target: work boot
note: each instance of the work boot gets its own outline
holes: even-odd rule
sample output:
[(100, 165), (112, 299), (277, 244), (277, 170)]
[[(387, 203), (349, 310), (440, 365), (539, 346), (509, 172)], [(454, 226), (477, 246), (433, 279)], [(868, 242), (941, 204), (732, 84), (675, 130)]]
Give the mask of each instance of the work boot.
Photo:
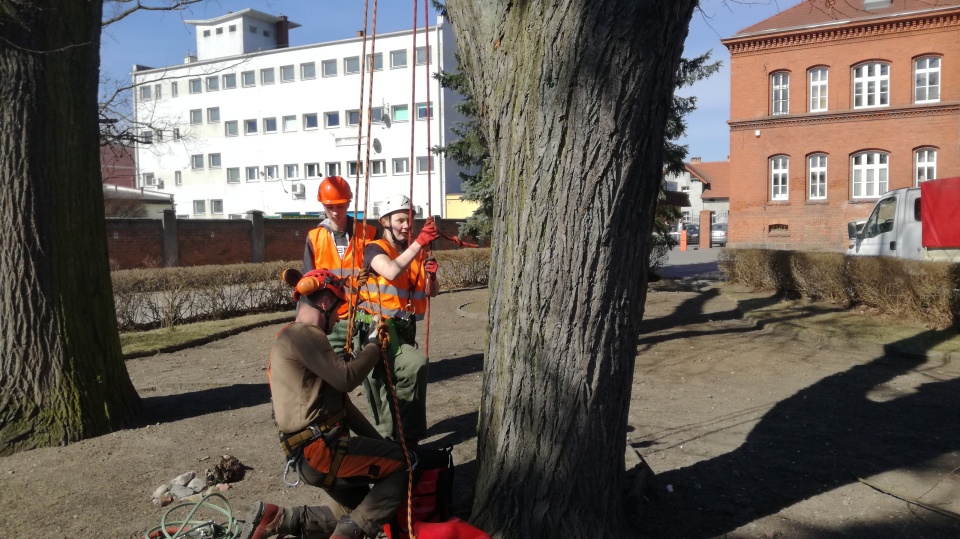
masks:
[(248, 514), (244, 525), (238, 539), (262, 539), (272, 536), (279, 534), (279, 528), (283, 515), (283, 508), (268, 503), (256, 502)]
[(349, 515), (344, 515), (339, 521), (330, 539), (367, 539), (368, 537), (364, 531), (355, 523)]

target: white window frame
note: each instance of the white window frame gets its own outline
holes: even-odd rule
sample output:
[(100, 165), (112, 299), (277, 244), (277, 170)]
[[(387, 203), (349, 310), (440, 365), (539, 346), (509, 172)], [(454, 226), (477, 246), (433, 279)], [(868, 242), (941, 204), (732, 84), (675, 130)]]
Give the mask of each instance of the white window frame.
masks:
[(208, 107), (207, 110), (207, 123), (220, 123), (220, 112), (219, 107)]
[[(277, 122), (277, 117), (267, 117), (262, 119), (262, 129), (264, 134), (273, 134), (277, 133), (278, 129)], [(269, 127), (269, 122), (272, 121), (273, 125), (272, 131)]]
[(224, 122), (225, 136), (228, 137), (234, 137), (239, 136), (239, 121), (235, 120)]
[(140, 87), (140, 101), (152, 101), (152, 88), (149, 84), (145, 84)]
[(193, 215), (206, 215), (206, 200), (193, 200)]
[(340, 162), (326, 162), (324, 166), (326, 176), (339, 176), (340, 174), (341, 166)]
[(386, 160), (370, 160), (370, 176), (385, 176), (387, 173), (386, 164)]
[(182, 186), (182, 172), (180, 171), (174, 171), (174, 174), (175, 186)]
[[(433, 171), (434, 164), (433, 155), (429, 156), (416, 156), (416, 174), (425, 174)], [(428, 169), (423, 166), (426, 163), (429, 168)]]
[(852, 184), (851, 193), (853, 199), (875, 199), (883, 195), (889, 189), (889, 154), (874, 150), (855, 153), (851, 157), (851, 180)]
[[(321, 62), (321, 77), (336, 77), (338, 74), (338, 63), (336, 59), (332, 60), (325, 60)], [(328, 69), (332, 66), (332, 72)]]
[(426, 65), (430, 50), (425, 46), (417, 47), (415, 53), (415, 65), (419, 66), (422, 65)]
[(202, 93), (203, 81), (199, 78), (195, 78), (188, 81), (188, 90), (190, 94), (198, 94)]
[(172, 81), (171, 84), (171, 97), (175, 98), (179, 96), (178, 82), (176, 81)]
[(143, 186), (157, 186), (157, 180), (154, 173), (150, 172), (143, 172), (142, 175), (142, 182)]
[(822, 66), (812, 68), (808, 71), (809, 105), (809, 112), (824, 112), (828, 110), (828, 87), (829, 69)]
[(240, 184), (240, 171), (239, 167), (231, 167), (226, 169), (226, 179), (228, 184)]
[[(391, 107), (391, 117), (392, 121), (397, 122), (408, 122), (410, 117), (409, 104), (402, 104), (400, 105), (395, 105)], [(401, 110), (405, 111), (406, 115), (406, 119), (397, 119), (397, 112)]]
[(366, 61), (365, 61), (367, 72), (374, 71), (383, 71), (383, 57), (382, 53), (376, 53), (373, 55), (372, 66), (371, 68), (371, 55), (366, 55)]
[(808, 196), (809, 200), (823, 200), (827, 199), (827, 173), (828, 155), (824, 153), (815, 153), (808, 156), (807, 160), (808, 170)]
[[(257, 119), (244, 119), (244, 136), (250, 136), (257, 135), (259, 128), (259, 123)], [(253, 129), (250, 129), (252, 124)]]
[(296, 115), (287, 115), (282, 117), (282, 126), (283, 132), (296, 132), (298, 129), (298, 123)]
[(931, 180), (937, 178), (937, 165), (938, 149), (934, 147), (923, 147), (914, 150), (914, 185), (919, 186), (922, 182)]
[(264, 181), (277, 181), (279, 178), (279, 169), (278, 165), (265, 165), (263, 170), (263, 174), (262, 176)]
[(247, 71), (241, 72), (241, 83), (242, 87), (255, 87), (257, 84), (257, 76), (256, 71), (250, 70), (252, 71)]
[(236, 89), (237, 87), (237, 81), (235, 73), (228, 73), (230, 74), (225, 74), (221, 77), (223, 78), (222, 85), (223, 90)]
[(205, 85), (206, 83), (206, 92), (212, 92), (219, 91), (219, 76), (215, 75), (206, 77)]
[(786, 71), (779, 71), (771, 74), (770, 78), (771, 90), (771, 115), (784, 115), (789, 114), (790, 90), (790, 73)]
[(309, 163), (304, 163), (304, 174), (306, 179), (311, 179), (320, 178), (322, 170), (319, 162), (313, 162)]
[[(316, 78), (316, 62), (306, 62), (300, 64), (300, 74), (301, 80), (312, 80)], [(308, 69), (314, 72), (310, 75), (307, 74)]]
[(347, 174), (349, 178), (353, 178), (359, 176), (364, 176), (363, 167), (363, 162), (358, 162), (354, 160), (347, 161)]
[(773, 201), (785, 201), (789, 200), (789, 157), (785, 155), (777, 155), (770, 158), (769, 163), (770, 185), (770, 199)]
[(889, 63), (877, 61), (873, 62), (867, 62), (854, 67), (852, 79), (853, 109), (864, 109), (884, 107), (888, 107), (890, 103), (889, 99), (890, 93), (890, 75), (891, 67)]
[(356, 109), (351, 110), (346, 110), (344, 116), (346, 126), (358, 126), (360, 122), (361, 116), (360, 111)]
[(211, 153), (207, 155), (208, 159), (208, 168), (213, 169), (222, 168), (222, 157), (220, 153)]
[[(420, 102), (415, 105), (416, 112), (416, 116), (418, 121), (429, 119), (433, 119), (432, 112), (432, 102)], [(426, 114), (421, 115), (421, 108)]]
[[(942, 58), (935, 56), (928, 56), (919, 58), (914, 61), (914, 102), (919, 104), (922, 103), (935, 103), (940, 101), (941, 73)], [(923, 97), (921, 98), (921, 92), (923, 92)], [(935, 66), (931, 66), (934, 62)]]
[[(317, 113), (304, 113), (302, 116), (302, 122), (303, 130), (314, 130), (319, 129), (319, 117)], [(308, 126), (308, 119), (312, 119), (314, 126)]]
[(153, 131), (149, 130), (145, 130), (141, 132), (141, 143), (145, 145), (149, 145), (153, 143), (153, 139), (154, 135)]
[[(344, 75), (359, 74), (361, 70), (360, 57), (358, 56), (353, 56), (351, 57), (345, 57), (343, 60), (343, 71)], [(351, 66), (355, 63), (355, 68)]]
[(371, 117), (370, 118), (371, 123), (383, 123), (384, 106), (378, 106), (376, 107), (371, 107), (370, 112)]
[[(224, 213), (223, 208), (223, 199), (210, 199), (210, 209), (212, 215), (221, 215)], [(219, 210), (217, 209), (219, 205)]]
[[(399, 50), (395, 50), (390, 52), (390, 65), (391, 69), (398, 69), (407, 67), (407, 49), (401, 49)], [(397, 60), (402, 54), (402, 63)]]
[(287, 83), (296, 81), (296, 77), (295, 66), (293, 64), (280, 66), (280, 75), (281, 83)]
[[(270, 85), (274, 85), (276, 80), (275, 75), (274, 68), (264, 68), (260, 70), (260, 82), (261, 86)], [(266, 80), (269, 78), (269, 81)], [(269, 77), (266, 76), (269, 75)]]
[(154, 85), (154, 97), (157, 101), (158, 100), (162, 99), (162, 84), (159, 84), (159, 83)]
[(191, 109), (189, 112), (189, 118), (190, 124), (195, 125), (202, 124), (203, 120), (203, 109)]
[(284, 164), (284, 179), (289, 180), (295, 180), (300, 178), (299, 173), (299, 164)]
[[(328, 129), (340, 127), (340, 116), (339, 111), (333, 111), (329, 112), (324, 112), (324, 127)], [(330, 122), (333, 118), (334, 122)]]
[(192, 154), (191, 157), (191, 170), (203, 170), (205, 162), (203, 154)]
[(245, 168), (245, 174), (246, 182), (257, 182), (260, 178), (259, 173), (259, 169), (255, 166), (249, 166)]
[(181, 138), (180, 133), (180, 129), (178, 128), (173, 128), (172, 132), (173, 140), (180, 140)]
[(392, 158), (392, 171), (394, 175), (407, 174), (410, 172), (409, 165), (409, 158), (405, 157), (401, 158)]

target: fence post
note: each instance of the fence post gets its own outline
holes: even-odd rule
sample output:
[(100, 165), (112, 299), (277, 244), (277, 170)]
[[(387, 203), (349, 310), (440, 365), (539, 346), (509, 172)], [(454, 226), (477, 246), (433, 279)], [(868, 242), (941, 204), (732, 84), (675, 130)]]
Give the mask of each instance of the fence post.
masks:
[(699, 228), (700, 232), (699, 245), (701, 249), (708, 249), (712, 247), (712, 227), (713, 229), (712, 216), (713, 212), (710, 210), (702, 210), (700, 213), (700, 223)]
[(174, 209), (166, 209), (163, 211), (162, 228), (162, 249), (163, 263), (164, 267), (175, 267), (179, 266), (179, 252), (177, 222), (176, 213)]
[(261, 263), (265, 261), (265, 240), (263, 212), (259, 210), (251, 210), (246, 213), (246, 218), (251, 221), (252, 225), (251, 236), (251, 244), (252, 262), (257, 263)]

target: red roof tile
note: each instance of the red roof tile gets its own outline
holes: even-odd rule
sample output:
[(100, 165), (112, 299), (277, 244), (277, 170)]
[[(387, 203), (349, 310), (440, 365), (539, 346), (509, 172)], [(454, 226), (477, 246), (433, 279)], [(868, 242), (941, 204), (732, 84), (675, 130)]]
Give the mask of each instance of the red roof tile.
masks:
[(723, 161), (721, 162), (710, 162), (686, 163), (685, 166), (692, 176), (701, 181), (704, 185), (704, 191), (701, 197), (705, 199), (722, 198), (729, 198), (729, 161)]
[(886, 7), (872, 7), (864, 8), (864, 0), (804, 0), (798, 4), (756, 24), (739, 31), (733, 38), (744, 37), (752, 34), (801, 29), (806, 27), (848, 23), (876, 18), (880, 19), (900, 15), (907, 15), (920, 12), (927, 12), (954, 8), (960, 5), (960, 0), (893, 0)]

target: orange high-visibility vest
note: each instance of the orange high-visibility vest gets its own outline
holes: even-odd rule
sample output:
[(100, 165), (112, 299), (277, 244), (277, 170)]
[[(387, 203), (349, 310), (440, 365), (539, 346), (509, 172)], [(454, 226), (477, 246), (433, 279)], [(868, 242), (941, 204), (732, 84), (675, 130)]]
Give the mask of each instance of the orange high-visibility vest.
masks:
[[(330, 231), (322, 226), (313, 229), (308, 233), (307, 242), (313, 253), (313, 267), (309, 267), (309, 257), (305, 257), (303, 272), (320, 268), (325, 268), (342, 278), (348, 279), (345, 285), (345, 291), (348, 296), (354, 292), (356, 275), (363, 265), (363, 222), (353, 220), (353, 230), (343, 257), (338, 254), (337, 247)], [(375, 239), (377, 230), (375, 226), (367, 224), (366, 239), (368, 243)], [(345, 303), (338, 310), (341, 319), (346, 319), (349, 313), (349, 304)]]
[[(425, 289), (426, 283), (425, 271), (423, 267), (426, 256), (425, 252), (421, 251), (404, 271), (393, 280), (389, 280), (375, 273), (371, 277), (366, 286), (359, 291), (360, 297), (359, 307), (368, 313), (401, 318), (413, 312), (418, 320), (422, 320), (426, 311), (427, 297)], [(401, 254), (385, 239), (381, 239), (369, 243), (380, 246), (393, 261)]]

